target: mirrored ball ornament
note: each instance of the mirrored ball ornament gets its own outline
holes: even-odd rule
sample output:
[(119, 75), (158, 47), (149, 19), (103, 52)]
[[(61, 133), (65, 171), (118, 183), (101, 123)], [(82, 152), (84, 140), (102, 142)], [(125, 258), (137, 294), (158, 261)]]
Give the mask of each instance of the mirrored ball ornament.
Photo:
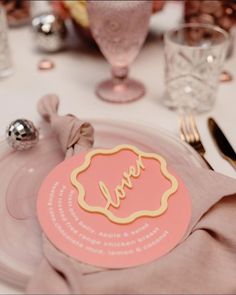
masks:
[(65, 40), (67, 36), (67, 29), (64, 21), (61, 17), (50, 12), (51, 13), (45, 13), (34, 17), (32, 21), (32, 26), (33, 32), (35, 39), (36, 44), (38, 47), (40, 49), (47, 52), (55, 52), (60, 50), (64, 48), (65, 44)]
[(39, 137), (39, 132), (32, 122), (26, 119), (17, 119), (10, 123), (6, 131), (6, 140), (10, 147), (15, 150), (27, 150), (33, 147), (38, 143)]

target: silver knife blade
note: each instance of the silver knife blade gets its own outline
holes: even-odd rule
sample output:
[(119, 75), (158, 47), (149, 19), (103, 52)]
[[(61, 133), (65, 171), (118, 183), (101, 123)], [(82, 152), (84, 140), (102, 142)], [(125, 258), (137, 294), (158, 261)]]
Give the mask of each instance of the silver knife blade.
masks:
[(208, 126), (213, 139), (222, 157), (228, 161), (233, 167), (236, 171), (236, 154), (233, 148), (226, 137), (221, 129), (213, 118), (209, 118), (208, 121)]

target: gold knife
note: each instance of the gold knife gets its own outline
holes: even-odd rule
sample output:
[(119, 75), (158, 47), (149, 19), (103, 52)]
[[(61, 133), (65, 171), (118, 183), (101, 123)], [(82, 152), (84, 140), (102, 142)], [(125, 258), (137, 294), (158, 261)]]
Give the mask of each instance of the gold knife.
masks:
[(222, 157), (228, 161), (232, 166), (236, 171), (236, 154), (233, 148), (222, 131), (221, 129), (213, 118), (209, 118), (208, 121), (208, 126), (213, 139)]

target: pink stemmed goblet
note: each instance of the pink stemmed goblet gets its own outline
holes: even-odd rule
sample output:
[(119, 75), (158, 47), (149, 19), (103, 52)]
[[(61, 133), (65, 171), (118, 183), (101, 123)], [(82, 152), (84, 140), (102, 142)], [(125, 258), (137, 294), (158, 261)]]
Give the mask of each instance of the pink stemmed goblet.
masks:
[(98, 97), (109, 102), (124, 103), (139, 99), (145, 94), (145, 88), (142, 83), (128, 78), (128, 67), (134, 60), (138, 54), (144, 42), (147, 35), (152, 8), (152, 1), (148, 0), (127, 0), (105, 1), (89, 0), (87, 5), (89, 17), (90, 27), (94, 38), (103, 54), (111, 65), (112, 67), (112, 79), (107, 80), (99, 84), (96, 90)]

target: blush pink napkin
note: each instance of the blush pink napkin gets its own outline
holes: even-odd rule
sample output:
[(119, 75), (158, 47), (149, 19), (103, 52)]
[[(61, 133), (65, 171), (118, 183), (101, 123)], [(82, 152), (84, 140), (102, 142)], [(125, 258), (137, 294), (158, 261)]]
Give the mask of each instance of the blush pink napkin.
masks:
[[(176, 165), (172, 166), (186, 184), (191, 193), (193, 212), (191, 221), (188, 231), (179, 245), (166, 255), (156, 261), (137, 267), (127, 269), (115, 270), (103, 269), (87, 265), (74, 260), (59, 251), (44, 236), (43, 241), (44, 258), (28, 284), (27, 293), (34, 294), (151, 294), (236, 294), (236, 184), (236, 180), (227, 177), (205, 169), (187, 167)], [(78, 123), (81, 127), (81, 122), (73, 123), (67, 118), (58, 117), (57, 112), (58, 99), (50, 95), (39, 102), (39, 112), (54, 126), (64, 151), (68, 149), (67, 156), (80, 151), (81, 135), (83, 139), (81, 143), (82, 149), (91, 147), (92, 142), (92, 128), (87, 122), (84, 126), (83, 136), (74, 131)]]
[(45, 120), (50, 123), (53, 130), (57, 136), (60, 144), (67, 157), (79, 152), (85, 149), (90, 148), (93, 144), (93, 128), (89, 123), (83, 122), (77, 118), (73, 115), (69, 114), (65, 116), (60, 116), (57, 114), (59, 105), (59, 99), (56, 95), (50, 94), (52, 95), (47, 95), (40, 99), (38, 105), (38, 111)]

